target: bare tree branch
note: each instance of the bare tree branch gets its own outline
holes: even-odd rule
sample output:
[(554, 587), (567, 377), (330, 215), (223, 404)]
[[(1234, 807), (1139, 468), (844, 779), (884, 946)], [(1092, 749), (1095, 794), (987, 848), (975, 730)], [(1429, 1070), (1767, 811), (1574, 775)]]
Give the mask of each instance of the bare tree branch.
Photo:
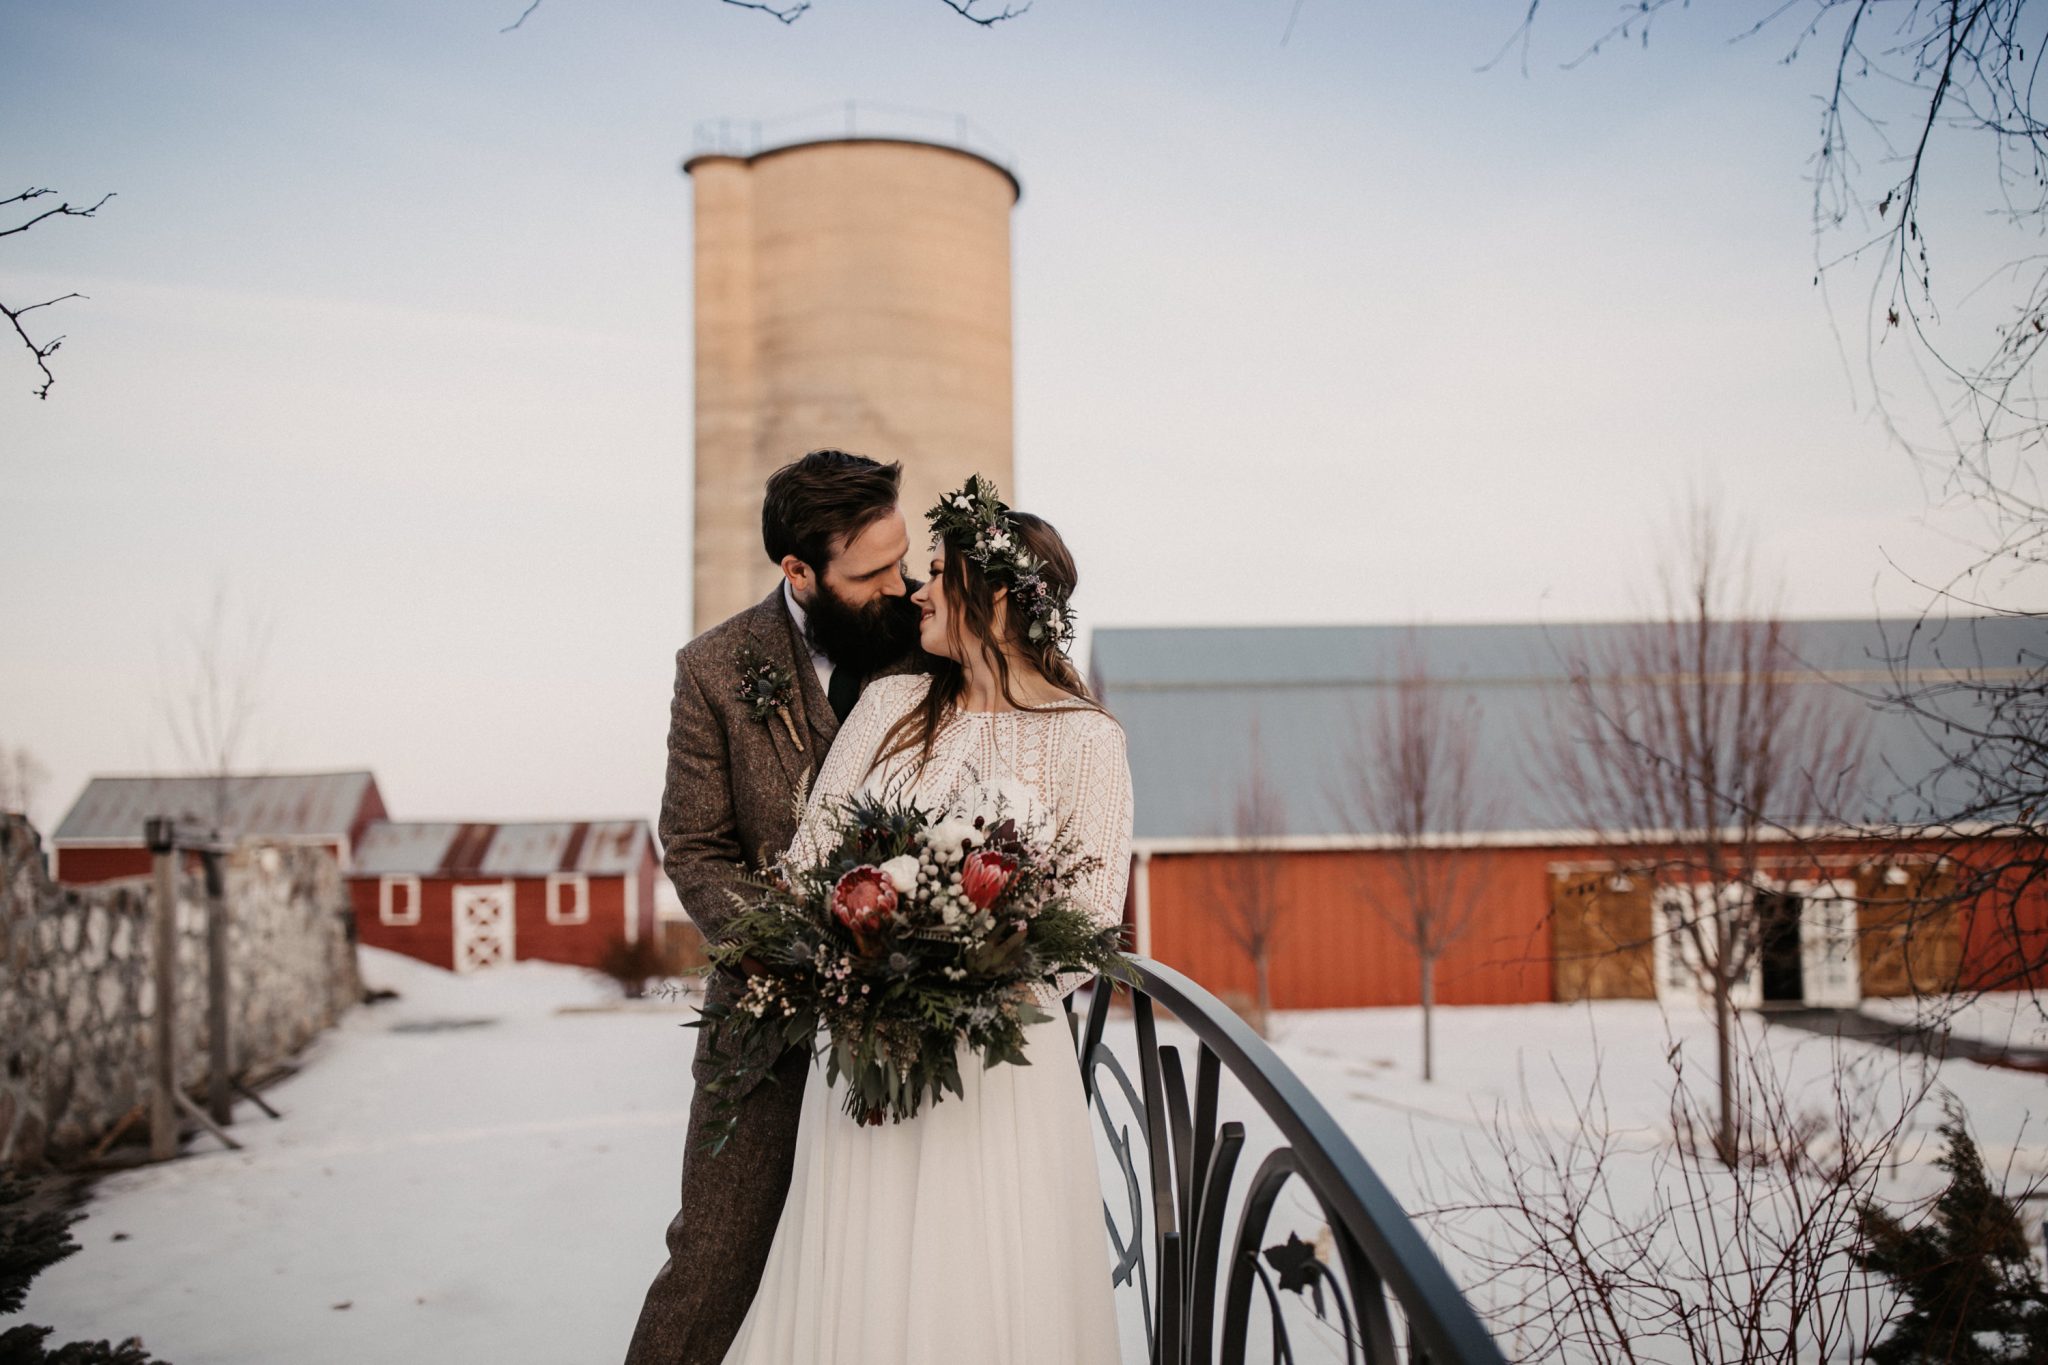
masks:
[[(999, 12), (979, 12), (983, 0), (939, 0), (942, 4), (973, 24), (986, 27), (1021, 16), (1031, 8), (1031, 0), (1021, 4), (1005, 3)], [(768, 0), (721, 0), (725, 4), (766, 14), (786, 25), (793, 23), (812, 7), (812, 0), (792, 0), (784, 5)], [(515, 21), (501, 29), (500, 33), (508, 33), (520, 28), (540, 6), (543, 0), (531, 0)]]
[(269, 617), (236, 610), (224, 579), (216, 585), (206, 616), (182, 624), (178, 663), (168, 667), (157, 701), (161, 717), (181, 765), (190, 773), (213, 779), (214, 808), (210, 813), (216, 828), (225, 836), (236, 828), (236, 781), (249, 757), (250, 731), (261, 705), (262, 677), (274, 629)]
[[(43, 377), (43, 382), (33, 391), (39, 400), (46, 399), (56, 380), (48, 361), (60, 348), (65, 338), (61, 335), (41, 344), (31, 337), (21, 320), (27, 313), (73, 299), (85, 299), (85, 295), (74, 292), (20, 307), (12, 307), (0, 301), (0, 311), (30, 354)], [(0, 238), (24, 233), (53, 217), (92, 217), (114, 194), (109, 192), (90, 205), (81, 207), (64, 201), (54, 207), (33, 215), (17, 225), (0, 229)], [(48, 188), (32, 187), (25, 191), (0, 200), (0, 207), (28, 203), (55, 193)]]
[(1800, 682), (1792, 628), (1760, 605), (1745, 555), (1731, 566), (1716, 512), (1696, 499), (1683, 516), (1674, 555), (1659, 566), (1665, 600), (1660, 618), (1608, 634), (1604, 646), (1581, 639), (1568, 646), (1566, 690), (1549, 701), (1544, 729), (1531, 737), (1539, 776), (1580, 828), (1597, 832), (1601, 844), (1626, 850), (1621, 874), (1656, 887), (1648, 946), (1662, 945), (1685, 967), (1712, 1005), (1716, 1027), (1724, 1160), (1737, 1158), (1735, 1003), (1759, 963), (1766, 840), (1773, 860), (1783, 860), (1819, 820), (1854, 808), (1868, 729), (1866, 713), (1821, 688)]
[(727, 4), (739, 8), (755, 10), (765, 13), (786, 25), (793, 23), (811, 7), (811, 0), (795, 0), (791, 4), (779, 6), (764, 0), (722, 0)]
[(531, 0), (527, 6), (513, 22), (500, 30), (501, 33), (509, 33), (520, 28), (525, 22), (539, 7), (541, 0)]
[(1355, 710), (1339, 783), (1331, 793), (1333, 805), (1352, 833), (1388, 836), (1395, 889), (1368, 875), (1362, 879), (1361, 897), (1416, 956), (1422, 1019), (1422, 1077), (1434, 1079), (1433, 1030), (1437, 963), (1465, 935), (1491, 876), (1490, 856), (1469, 836), (1491, 824), (1493, 803), (1482, 797), (1475, 783), (1477, 707), (1471, 696), (1454, 706), (1445, 695), (1446, 680), (1430, 676), (1417, 631), (1409, 629), (1401, 645), (1395, 676), (1370, 716)]
[(1000, 22), (1021, 16), (1031, 8), (1031, 0), (1027, 0), (1021, 5), (1005, 4), (1001, 11), (993, 14), (978, 14), (974, 12), (980, 0), (942, 0), (942, 2), (961, 16), (981, 26), (988, 27)]
[(1876, 1051), (1852, 1055), (1835, 1039), (1822, 1088), (1792, 1080), (1764, 1049), (1749, 1050), (1738, 1074), (1746, 1159), (1723, 1165), (1713, 1119), (1692, 1102), (1681, 1043), (1667, 1050), (1671, 1090), (1668, 1128), (1623, 1131), (1608, 1110), (1597, 1043), (1591, 1090), (1555, 1077), (1569, 1115), (1560, 1123), (1524, 1078), (1518, 1107), (1497, 1106), (1477, 1150), (1448, 1155), (1423, 1170), (1425, 1206), (1416, 1215), (1480, 1271), (1474, 1294), (1515, 1358), (1625, 1365), (1654, 1361), (1779, 1362), (1858, 1359), (1902, 1311), (1899, 1297), (1883, 1276), (1854, 1265), (1860, 1211), (1883, 1197), (1896, 1169), (1919, 1156), (1915, 1116), (1933, 1090), (1935, 1066)]
[(1288, 818), (1285, 799), (1267, 764), (1256, 718), (1250, 727), (1247, 769), (1231, 794), (1228, 831), (1235, 841), (1233, 848), (1212, 863), (1212, 894), (1208, 902), (1210, 912), (1253, 968), (1255, 981), (1253, 1025), (1263, 1035), (1269, 1030), (1272, 1004), (1270, 974), (1271, 959), (1290, 905), (1282, 884), (1283, 857), (1278, 838), (1286, 833)]

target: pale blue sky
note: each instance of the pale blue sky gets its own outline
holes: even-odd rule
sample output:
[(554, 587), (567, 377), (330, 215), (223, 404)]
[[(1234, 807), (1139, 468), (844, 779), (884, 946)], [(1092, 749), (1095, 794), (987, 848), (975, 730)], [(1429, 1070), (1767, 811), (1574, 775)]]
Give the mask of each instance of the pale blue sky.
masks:
[(1640, 600), (1669, 504), (1700, 481), (1749, 523), (1796, 616), (1917, 610), (1924, 599), (1885, 559), (1937, 577), (1964, 560), (1910, 462), (1887, 446), (1859, 373), (1860, 297), (1837, 287), (1847, 362), (1813, 278), (1806, 183), (1822, 64), (1778, 65), (1779, 40), (1731, 44), (1737, 13), (1670, 15), (1652, 46), (1557, 69), (1614, 12), (1608, 4), (1546, 5), (1528, 69), (1476, 70), (1516, 27), (1523, 0), (1397, 8), (1308, 0), (1283, 47), (1291, 3), (1038, 1), (1026, 17), (983, 31), (928, 0), (824, 0), (791, 27), (711, 0), (549, 0), (512, 35), (520, 0), (291, 5), (12, 0), (0, 13), (0, 114), (7, 181), (114, 199), (96, 221), (55, 223), (0, 244), (0, 298), (87, 293), (42, 318), (68, 335), (51, 399), (37, 404), (27, 354), (1, 349), (0, 743), (27, 743), (53, 772), (35, 813), (52, 825), (89, 775), (171, 763), (153, 707), (174, 622), (201, 614), (215, 580), (278, 617), (252, 759), (272, 768), (372, 767), (399, 817), (650, 816), (659, 796), (672, 651), (687, 637), (691, 413), (688, 182), (676, 171), (700, 119), (770, 117), (845, 98), (963, 113), (1010, 150), (1025, 193), (1015, 219), (1018, 501), (1061, 525), (1081, 559), (1083, 624), (1552, 620), (1627, 615)]

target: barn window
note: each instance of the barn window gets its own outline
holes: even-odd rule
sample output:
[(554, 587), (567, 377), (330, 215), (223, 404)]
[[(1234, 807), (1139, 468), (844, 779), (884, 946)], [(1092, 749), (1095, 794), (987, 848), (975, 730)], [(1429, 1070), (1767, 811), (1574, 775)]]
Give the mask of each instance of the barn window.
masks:
[(387, 925), (416, 925), (419, 921), (420, 884), (418, 876), (384, 876), (380, 884), (380, 922)]
[(579, 924), (588, 922), (588, 879), (581, 874), (551, 874), (548, 881), (547, 904), (547, 920), (554, 924)]

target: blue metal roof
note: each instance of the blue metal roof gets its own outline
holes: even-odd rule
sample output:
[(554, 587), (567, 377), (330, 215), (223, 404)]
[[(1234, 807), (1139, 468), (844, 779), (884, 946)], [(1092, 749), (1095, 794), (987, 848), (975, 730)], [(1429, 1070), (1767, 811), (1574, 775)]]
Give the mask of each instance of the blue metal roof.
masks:
[[(1098, 628), (1091, 639), (1091, 676), (1098, 693), (1126, 728), (1136, 798), (1135, 833), (1142, 839), (1228, 835), (1234, 796), (1250, 771), (1254, 733), (1268, 774), (1282, 792), (1289, 835), (1371, 833), (1347, 828), (1336, 795), (1386, 687), (1398, 679), (1407, 626)], [(1599, 656), (1641, 625), (1626, 623), (1521, 624), (1412, 627), (1417, 655), (1453, 707), (1470, 698), (1477, 736), (1475, 764), (1480, 785), (1494, 801), (1487, 831), (1571, 831), (1579, 825), (1541, 779), (1534, 745), (1549, 729), (1545, 709), (1563, 702), (1568, 658)], [(1955, 618), (1917, 623), (1911, 619), (1788, 622), (1793, 649), (1833, 713), (1868, 715), (1867, 804), (1850, 818), (1924, 818), (1934, 812), (1900, 809), (1904, 789), (1939, 766), (1939, 750), (1912, 719), (1861, 701), (1850, 688), (1884, 691), (1891, 678), (1888, 659), (1917, 670), (2039, 669), (2048, 657), (2048, 621), (2010, 618)]]
[(367, 770), (332, 773), (159, 777), (93, 777), (57, 827), (52, 841), (142, 842), (145, 820), (159, 815), (211, 826), (224, 815), (228, 835), (283, 838), (347, 837), (375, 783)]

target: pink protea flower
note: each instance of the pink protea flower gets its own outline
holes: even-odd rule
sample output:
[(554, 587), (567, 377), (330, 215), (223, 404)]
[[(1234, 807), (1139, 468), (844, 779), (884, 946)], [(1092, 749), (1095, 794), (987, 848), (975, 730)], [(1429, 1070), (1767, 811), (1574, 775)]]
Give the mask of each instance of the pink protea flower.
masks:
[(897, 907), (898, 893), (888, 877), (876, 866), (863, 864), (843, 874), (836, 884), (832, 897), (832, 912), (847, 928), (857, 934), (868, 934), (880, 929)]
[(1018, 865), (1016, 857), (985, 849), (977, 851), (966, 858), (961, 872), (963, 893), (978, 910), (986, 910), (1001, 896), (1014, 879)]

